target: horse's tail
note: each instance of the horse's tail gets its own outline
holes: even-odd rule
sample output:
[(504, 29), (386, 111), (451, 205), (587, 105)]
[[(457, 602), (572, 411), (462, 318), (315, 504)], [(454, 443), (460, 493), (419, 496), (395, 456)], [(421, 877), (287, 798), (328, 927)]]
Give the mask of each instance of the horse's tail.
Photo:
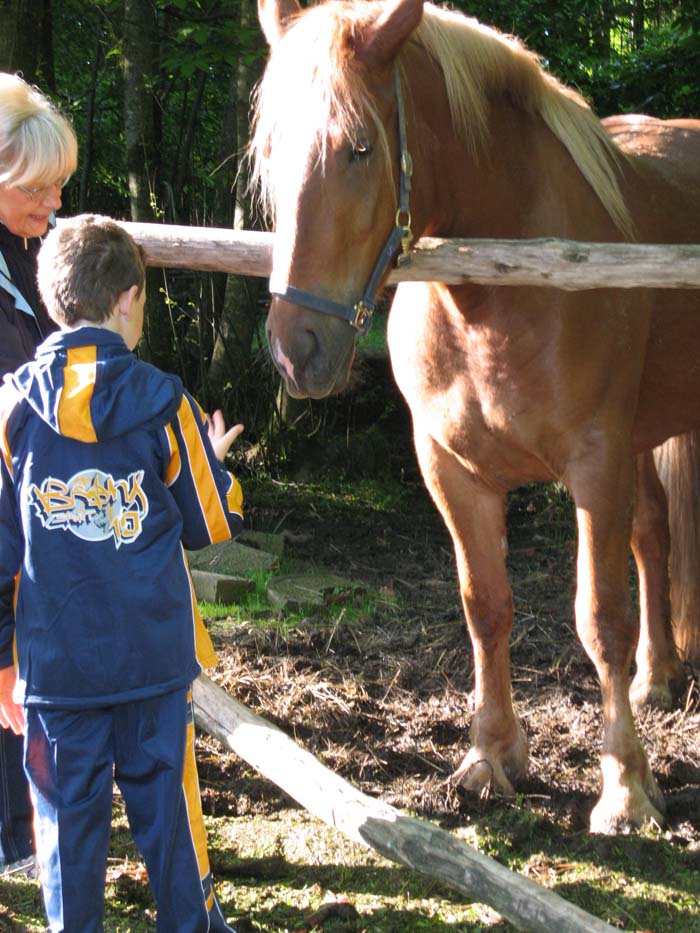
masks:
[(670, 439), (654, 451), (656, 466), (667, 496), (671, 544), (669, 563), (671, 614), (675, 641), (682, 659), (692, 662), (700, 662), (700, 431), (695, 430)]

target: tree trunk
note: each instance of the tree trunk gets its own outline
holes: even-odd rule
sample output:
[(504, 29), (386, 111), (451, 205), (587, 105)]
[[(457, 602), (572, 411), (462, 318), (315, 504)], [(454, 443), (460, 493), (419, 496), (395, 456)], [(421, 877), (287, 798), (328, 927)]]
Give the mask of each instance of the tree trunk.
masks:
[(81, 170), (80, 175), (79, 202), (78, 207), (80, 213), (88, 210), (89, 198), (89, 181), (91, 173), (94, 150), (94, 135), (95, 107), (98, 79), (103, 58), (101, 37), (97, 34), (91, 72), (91, 78), (87, 96), (85, 140), (80, 155)]
[(54, 91), (55, 85), (53, 63), (51, 28), (51, 9), (50, 0), (0, 0), (0, 70), (12, 73), (19, 72), (29, 84), (38, 84), (44, 91)]
[(610, 35), (614, 20), (614, 8), (612, 0), (601, 0), (601, 2), (591, 14), (591, 46), (596, 55), (605, 62), (610, 61), (611, 47)]
[[(124, 71), (124, 101), (126, 152), (131, 219), (136, 222), (148, 222), (154, 219), (157, 200), (157, 143), (155, 135), (153, 88), (155, 81), (155, 53), (157, 41), (157, 27), (153, 4), (148, 0), (125, 0), (123, 61)], [(142, 347), (145, 355), (161, 368), (171, 369), (172, 346), (170, 322), (161, 297), (162, 272), (149, 270), (147, 277), (147, 299)]]
[(126, 150), (131, 219), (136, 222), (150, 222), (155, 214), (152, 209), (153, 179), (148, 172), (153, 167), (154, 138), (153, 105), (150, 87), (154, 78), (154, 63), (155, 23), (152, 6), (148, 0), (125, 0), (124, 45), (124, 94)]
[[(243, 279), (229, 274), (225, 280), (218, 280), (214, 286), (223, 296), (223, 306), (220, 311), (215, 307), (214, 319), (216, 326), (215, 342), (208, 374), (208, 384), (213, 395), (220, 395), (223, 385), (230, 384), (235, 398), (237, 388), (245, 378), (251, 355), (257, 321), (260, 284), (258, 279)], [(217, 204), (221, 214), (227, 213), (235, 229), (246, 229), (252, 227), (248, 182), (247, 166), (244, 160), (239, 161), (235, 154), (244, 152), (250, 133), (248, 110), (251, 90), (259, 75), (262, 65), (261, 61), (251, 64), (241, 59), (229, 85), (229, 95), (220, 155), (220, 169)], [(250, 30), (257, 17), (256, 7), (252, 0), (240, 0), (240, 22), (242, 34)]]
[(185, 201), (184, 193), (186, 183), (191, 174), (191, 153), (197, 121), (201, 110), (204, 91), (207, 79), (207, 73), (201, 70), (197, 75), (194, 98), (188, 112), (186, 120), (183, 119), (184, 131), (178, 162), (174, 175), (173, 188), (173, 197), (176, 216), (181, 217), (184, 223), (190, 220), (190, 207)]
[(634, 0), (632, 16), (633, 18), (633, 46), (635, 50), (641, 49), (644, 44), (645, 14), (645, 0)]

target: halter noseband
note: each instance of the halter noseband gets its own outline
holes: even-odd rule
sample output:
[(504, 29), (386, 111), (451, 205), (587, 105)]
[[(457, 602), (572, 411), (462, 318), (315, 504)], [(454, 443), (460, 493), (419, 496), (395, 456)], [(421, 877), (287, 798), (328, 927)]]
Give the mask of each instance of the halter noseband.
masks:
[(396, 264), (403, 265), (411, 261), (409, 248), (412, 237), (409, 203), (412, 171), (412, 160), (407, 147), (405, 111), (397, 66), (395, 70), (395, 85), (398, 120), (398, 135), (400, 151), (399, 202), (394, 226), (376, 262), (361, 299), (353, 305), (336, 302), (328, 298), (299, 289), (287, 283), (277, 283), (272, 275), (270, 282), (270, 294), (317, 312), (334, 316), (346, 321), (361, 335), (367, 333), (371, 325), (378, 286), (399, 247), (401, 251)]

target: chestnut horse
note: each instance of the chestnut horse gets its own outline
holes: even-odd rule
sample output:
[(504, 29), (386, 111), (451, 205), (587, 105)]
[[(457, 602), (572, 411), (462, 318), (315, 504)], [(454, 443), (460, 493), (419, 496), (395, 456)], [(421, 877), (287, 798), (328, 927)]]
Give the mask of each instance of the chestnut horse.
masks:
[[(556, 82), (518, 40), (420, 0), (334, 0), (303, 10), (296, 0), (259, 0), (259, 16), (272, 52), (255, 100), (254, 175), (276, 231), (267, 333), (272, 357), (292, 396), (321, 398), (346, 386), (357, 331), (365, 329), (376, 291), (401, 243), (420, 236), (517, 238), (560, 237), (587, 241), (700, 242), (700, 123), (627, 116), (600, 122), (578, 94)], [(602, 792), (590, 818), (593, 831), (612, 832), (652, 819), (662, 823), (663, 800), (636, 731), (631, 703), (670, 703), (685, 681), (670, 622), (668, 562), (670, 536), (666, 501), (652, 449), (700, 424), (700, 295), (690, 290), (603, 289), (575, 292), (537, 287), (450, 286), (432, 282), (400, 284), (389, 315), (388, 338), (394, 376), (412, 412), (416, 450), (424, 479), (453, 537), (464, 611), (474, 651), (475, 701), (470, 748), (455, 776), (465, 787), (510, 793), (527, 768), (527, 745), (512, 703), (509, 664), (512, 598), (505, 567), (505, 504), (508, 491), (526, 482), (560, 480), (574, 497), (578, 530), (576, 628), (601, 682), (603, 719)], [(631, 608), (627, 574), (630, 545), (640, 578), (640, 620)], [(677, 638), (688, 655), (698, 647), (697, 621)], [(672, 488), (677, 454), (685, 451), (682, 440), (663, 458)], [(636, 647), (636, 674), (629, 684)], [(678, 514), (689, 516), (689, 499)]]

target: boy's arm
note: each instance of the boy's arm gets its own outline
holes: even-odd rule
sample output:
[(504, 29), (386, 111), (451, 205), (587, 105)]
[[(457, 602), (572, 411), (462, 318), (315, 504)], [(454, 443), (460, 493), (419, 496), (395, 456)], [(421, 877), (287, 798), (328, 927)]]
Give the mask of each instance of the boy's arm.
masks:
[(183, 516), (182, 540), (186, 549), (196, 549), (234, 537), (243, 529), (242, 491), (238, 480), (222, 466), (216, 457), (209, 438), (207, 417), (191, 396), (185, 391), (176, 417), (166, 428), (170, 457), (165, 478)]

